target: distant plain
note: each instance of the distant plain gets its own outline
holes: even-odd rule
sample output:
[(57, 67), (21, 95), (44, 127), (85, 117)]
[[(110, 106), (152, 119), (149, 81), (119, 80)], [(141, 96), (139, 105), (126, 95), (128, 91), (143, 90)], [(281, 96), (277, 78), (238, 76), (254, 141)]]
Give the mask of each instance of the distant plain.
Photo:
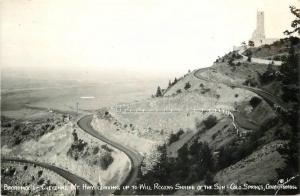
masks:
[(11, 118), (19, 119), (42, 118), (46, 116), (53, 111), (72, 113), (76, 112), (76, 106), (78, 102), (79, 112), (92, 111), (104, 107), (108, 107), (118, 103), (124, 103), (151, 97), (154, 93), (158, 84), (162, 82), (167, 83), (168, 79), (155, 77), (146, 79), (127, 76), (123, 78), (117, 75), (112, 75), (100, 73), (85, 73), (84, 76), (78, 72), (69, 73), (43, 72), (13, 71), (9, 70), (1, 73), (1, 109), (2, 115)]

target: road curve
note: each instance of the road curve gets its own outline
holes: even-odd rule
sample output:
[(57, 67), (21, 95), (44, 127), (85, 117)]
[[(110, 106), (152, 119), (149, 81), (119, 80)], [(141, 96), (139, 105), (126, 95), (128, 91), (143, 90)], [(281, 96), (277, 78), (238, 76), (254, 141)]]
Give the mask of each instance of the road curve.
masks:
[[(92, 113), (91, 115), (87, 115), (78, 120), (77, 124), (81, 129), (94, 137), (112, 146), (123, 152), (129, 157), (131, 164), (131, 170), (130, 172), (124, 181), (121, 185), (121, 188), (124, 184), (129, 186), (134, 185), (138, 176), (142, 159), (142, 156), (139, 154), (133, 149), (129, 147), (122, 145), (107, 138), (103, 135), (97, 131), (91, 126), (91, 122), (93, 118), (93, 117)], [(114, 194), (131, 194), (132, 196), (133, 192), (132, 189), (128, 189), (130, 190), (119, 190), (115, 191)]]
[(233, 85), (234, 87), (239, 88), (245, 89), (249, 91), (251, 91), (255, 93), (263, 98), (270, 104), (272, 104), (278, 106), (285, 112), (289, 111), (287, 106), (281, 99), (274, 95), (261, 89), (246, 86), (238, 85)]
[[(283, 111), (287, 112), (288, 110), (288, 108), (284, 102), (274, 95), (261, 89), (256, 88), (243, 85), (239, 85), (230, 83), (229, 82), (227, 83), (222, 83), (224, 84), (231, 87), (239, 88), (250, 91), (260, 96), (266, 101), (270, 104), (274, 106), (279, 106)], [(211, 69), (212, 68), (202, 68), (204, 69), (199, 69), (194, 72), (193, 74), (195, 78), (209, 82), (216, 83), (221, 83), (210, 79), (205, 78), (200, 76), (198, 73), (201, 72)]]
[(27, 160), (23, 159), (13, 158), (1, 158), (1, 161), (2, 163), (7, 162), (16, 162), (28, 164), (33, 164), (44, 168), (52, 171), (56, 173), (64, 178), (70, 182), (74, 185), (76, 184), (78, 186), (76, 192), (79, 195), (92, 195), (92, 193), (91, 191), (86, 189), (82, 189), (83, 185), (92, 186), (92, 184), (80, 177), (67, 171), (66, 170), (55, 166), (40, 162)]

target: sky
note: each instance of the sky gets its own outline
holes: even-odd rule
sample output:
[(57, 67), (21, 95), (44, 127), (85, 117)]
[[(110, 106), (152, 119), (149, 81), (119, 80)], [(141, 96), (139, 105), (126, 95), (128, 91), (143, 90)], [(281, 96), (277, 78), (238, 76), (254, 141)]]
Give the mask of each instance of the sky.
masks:
[(110, 73), (114, 72), (150, 75), (176, 75), (185, 73), (189, 70), (210, 66), (217, 56), (221, 56), (232, 49), (233, 45), (238, 45), (243, 41), (249, 41), (256, 24), (256, 10), (265, 10), (265, 27), (267, 37), (283, 37), (283, 31), (289, 29), (290, 23), (293, 17), (289, 10), (289, 5), (299, 5), (299, 0), (149, 0), (0, 0), (0, 64), (2, 68), (57, 70), (101, 71), (103, 73)]

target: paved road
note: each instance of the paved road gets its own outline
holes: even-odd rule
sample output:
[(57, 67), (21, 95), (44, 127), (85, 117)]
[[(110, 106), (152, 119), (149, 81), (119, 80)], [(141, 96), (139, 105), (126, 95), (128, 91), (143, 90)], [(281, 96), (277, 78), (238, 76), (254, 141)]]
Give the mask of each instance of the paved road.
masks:
[(233, 85), (237, 88), (240, 88), (248, 90), (253, 92), (265, 99), (269, 104), (272, 104), (280, 107), (283, 111), (287, 112), (288, 111), (288, 107), (281, 99), (274, 95), (268, 92), (264, 91), (261, 89), (246, 86), (238, 85)]
[[(251, 57), (251, 61), (252, 63), (265, 64), (267, 65), (272, 64), (276, 66), (281, 66), (283, 62), (281, 61), (271, 60), (263, 59), (259, 58)], [(247, 61), (248, 59), (248, 57), (242, 54), (245, 52), (246, 48), (242, 49), (237, 52), (242, 56), (244, 61)]]
[[(91, 123), (93, 115), (87, 115), (83, 117), (78, 121), (78, 126), (84, 131), (95, 137), (100, 140), (120, 150), (126, 154), (129, 158), (131, 162), (131, 170), (129, 174), (124, 181), (121, 186), (126, 185), (132, 186), (131, 185), (135, 184), (137, 178), (140, 170), (140, 166), (142, 161), (142, 156), (137, 152), (135, 150), (110, 140), (92, 128)], [(52, 171), (56, 173), (64, 178), (73, 184), (79, 185), (76, 191), (78, 195), (91, 195), (92, 193), (91, 191), (86, 189), (82, 189), (83, 185), (92, 186), (92, 184), (77, 175), (73, 174), (66, 170), (55, 166), (40, 162), (22, 159), (14, 158), (6, 158), (2, 157), (1, 160), (2, 163), (7, 162), (14, 162), (30, 164), (34, 164), (36, 165)], [(114, 195), (115, 194), (133, 194), (132, 189), (124, 191), (126, 190), (115, 191)]]
[[(124, 181), (121, 186), (126, 185), (130, 185), (128, 186), (134, 185), (137, 179), (140, 169), (141, 162), (142, 160), (142, 156), (135, 150), (131, 148), (118, 143), (110, 140), (103, 135), (97, 131), (91, 126), (91, 122), (93, 118), (93, 115), (87, 115), (83, 117), (78, 121), (78, 126), (83, 130), (98, 139), (118, 149), (126, 154), (129, 158), (131, 162), (131, 170), (129, 174)], [(132, 190), (131, 189), (126, 191), (124, 190), (117, 191), (113, 194), (134, 194)]]
[(1, 162), (3, 163), (6, 162), (15, 162), (29, 164), (34, 164), (41, 167), (45, 168), (54, 172), (61, 176), (73, 184), (75, 184), (79, 186), (79, 187), (76, 192), (80, 195), (90, 195), (92, 194), (90, 190), (84, 189), (82, 189), (83, 185), (92, 186), (92, 184), (80, 177), (65, 170), (55, 166), (40, 162), (33, 161), (21, 159), (13, 158), (1, 158)]
[[(227, 83), (222, 83), (224, 84), (231, 87), (239, 88), (247, 90), (253, 92), (261, 97), (270, 104), (274, 106), (279, 106), (284, 112), (288, 111), (288, 108), (284, 102), (280, 100), (281, 99), (272, 94), (261, 89), (256, 88), (243, 85), (239, 85), (230, 83), (229, 82)], [(198, 69), (198, 70), (194, 72), (194, 76), (199, 79), (209, 82), (215, 83), (219, 83), (221, 82), (211, 80), (201, 76), (199, 73), (207, 70), (211, 68), (205, 68), (203, 69)]]

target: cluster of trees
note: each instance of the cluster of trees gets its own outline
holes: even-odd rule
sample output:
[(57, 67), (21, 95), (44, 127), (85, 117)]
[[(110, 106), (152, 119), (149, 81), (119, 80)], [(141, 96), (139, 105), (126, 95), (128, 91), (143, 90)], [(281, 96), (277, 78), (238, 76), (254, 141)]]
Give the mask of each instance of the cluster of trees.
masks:
[(236, 59), (240, 59), (243, 57), (235, 51), (232, 52), (229, 52), (229, 53), (222, 57), (218, 57), (215, 62), (217, 63), (221, 62), (225, 62), (226, 58), (227, 59), (229, 64), (232, 66), (234, 66), (233, 60), (234, 61)]
[(217, 170), (220, 170), (225, 168), (237, 162), (246, 157), (252, 153), (262, 145), (266, 142), (260, 139), (265, 135), (266, 131), (273, 127), (277, 125), (278, 121), (278, 118), (273, 118), (266, 121), (259, 127), (259, 129), (252, 132), (248, 135), (246, 139), (241, 142), (241, 141), (237, 139), (231, 143), (224, 146), (219, 149), (219, 156), (217, 166), (216, 165)]
[(13, 176), (15, 174), (16, 170), (16, 168), (11, 166), (8, 166), (10, 167), (3, 169), (5, 168), (1, 168), (1, 174), (4, 176)]
[[(287, 125), (283, 128), (277, 128), (275, 134), (275, 138), (280, 139), (289, 140), (288, 144), (285, 149), (279, 151), (287, 158), (285, 167), (277, 171), (279, 176), (278, 179), (288, 179), (292, 176), (299, 174), (299, 162), (298, 158), (299, 154), (299, 146), (298, 142), (300, 141), (299, 134), (299, 103), (300, 99), (299, 82), (299, 67), (300, 57), (299, 52), (294, 51), (299, 47), (300, 39), (296, 37), (290, 36), (296, 33), (296, 34), (300, 35), (300, 10), (293, 6), (290, 7), (291, 12), (295, 17), (291, 24), (292, 29), (284, 32), (286, 35), (290, 35), (288, 38), (280, 40), (280, 42), (274, 44), (281, 44), (284, 42), (289, 42), (288, 56), (284, 57), (280, 59), (284, 63), (280, 66), (279, 73), (272, 69), (268, 68), (268, 69), (260, 78), (262, 84), (267, 84), (273, 81), (281, 82), (282, 86), (282, 99), (286, 102), (293, 106), (288, 112), (280, 114), (283, 122), (289, 124), (289, 129)], [(282, 190), (278, 193), (283, 194), (294, 194), (299, 193), (299, 190)], [(299, 185), (299, 177), (289, 182), (289, 185)], [(269, 126), (273, 123), (269, 123), (269, 125), (264, 126)]]
[[(295, 92), (299, 89), (294, 89), (290, 88), (290, 86), (297, 85), (299, 80), (299, 64), (300, 58), (299, 53), (295, 52), (295, 48), (299, 45), (300, 41), (299, 38), (295, 37), (290, 37), (285, 41), (289, 42), (290, 45), (287, 56), (282, 56), (279, 60), (283, 61), (283, 63), (280, 67), (279, 71), (275, 70), (273, 66), (269, 65), (268, 69), (263, 74), (259, 75), (259, 78), (262, 85), (264, 85), (269, 84), (269, 83), (274, 81), (278, 81), (283, 83), (283, 87), (282, 90), (287, 94), (284, 94), (282, 98), (286, 101), (290, 101), (288, 100), (291, 94), (292, 95), (296, 93), (291, 92), (289, 91), (293, 91)], [(296, 96), (292, 96), (293, 98)]]
[(171, 133), (168, 143), (169, 145), (179, 140), (180, 136), (184, 133), (183, 129), (178, 129), (180, 130), (176, 133)]
[[(160, 85), (159, 87), (158, 85), (157, 90), (155, 94), (155, 97), (162, 97), (163, 95), (164, 89), (161, 89)], [(170, 79), (168, 85), (167, 89), (169, 89), (170, 88), (178, 82), (178, 79), (175, 77), (174, 81), (172, 83)]]
[(170, 79), (169, 81), (168, 88), (172, 87), (174, 85), (178, 82), (177, 78), (175, 77), (174, 81), (172, 83)]
[(217, 124), (217, 120), (216, 116), (212, 115), (211, 115), (207, 117), (203, 122), (206, 129), (210, 129), (211, 128)]
[(82, 155), (84, 150), (87, 145), (87, 143), (81, 139), (79, 139), (75, 129), (74, 129), (72, 134), (73, 136), (73, 143), (72, 143), (70, 148), (67, 153), (67, 155), (68, 155), (75, 159), (76, 160), (78, 160), (79, 156)]
[(102, 146), (101, 144), (101, 148), (107, 151), (108, 152), (112, 152), (114, 150), (110, 148), (109, 148), (107, 144), (103, 144)]
[(300, 34), (300, 9), (298, 9), (294, 6), (290, 6), (290, 10), (292, 14), (296, 17), (291, 23), (291, 27), (294, 29), (290, 30), (286, 30), (284, 33), (287, 35), (290, 35), (296, 33)]
[(243, 85), (249, 86), (248, 85), (252, 87), (257, 87), (258, 85), (258, 83), (255, 78), (248, 78), (250, 79), (246, 79), (243, 83)]
[(253, 47), (255, 46), (255, 43), (251, 40), (248, 41), (248, 46)]
[[(152, 187), (154, 183), (158, 183), (161, 185), (174, 185), (178, 183), (182, 185), (188, 185), (194, 182), (204, 180), (213, 183), (211, 174), (214, 170), (214, 163), (212, 155), (212, 152), (207, 143), (198, 142), (198, 140), (194, 140), (192, 144), (190, 145), (185, 144), (178, 152), (178, 158), (172, 159), (167, 157), (167, 149), (166, 145), (163, 145), (158, 148), (158, 151), (161, 155), (157, 163), (152, 170), (143, 175), (140, 175), (139, 180), (139, 184), (145, 184)], [(138, 190), (137, 194), (154, 194), (158, 195), (165, 194), (170, 194), (176, 190)]]
[[(72, 134), (73, 136), (73, 142), (67, 153), (67, 155), (77, 160), (81, 157), (85, 157), (92, 154), (93, 155), (93, 161), (92, 161), (88, 163), (93, 163), (94, 165), (99, 164), (102, 169), (105, 170), (110, 166), (113, 161), (114, 160), (111, 154), (113, 150), (106, 145), (101, 145), (101, 149), (104, 149), (100, 151), (100, 148), (97, 146), (93, 148), (90, 149), (87, 145), (89, 144), (83, 140), (78, 138), (78, 136), (75, 129), (74, 129)], [(100, 156), (98, 156), (99, 151), (100, 152), (101, 152)]]
[[(269, 69), (262, 75), (261, 80), (264, 82), (269, 82), (275, 80), (281, 81), (283, 85), (282, 90), (283, 92), (282, 99), (287, 102), (291, 102), (298, 103), (299, 101), (299, 67), (300, 57), (299, 53), (295, 52), (295, 48), (300, 42), (300, 38), (291, 36), (287, 39), (289, 42), (289, 47), (288, 56), (283, 59), (283, 64), (280, 68), (280, 74), (274, 74), (274, 70)], [(300, 35), (300, 10), (293, 6), (290, 6), (290, 10), (292, 14), (296, 17), (291, 23), (292, 30), (286, 30), (284, 33), (287, 35), (291, 35), (295, 33)]]
[(110, 166), (114, 159), (113, 158), (111, 154), (111, 152), (107, 152), (107, 150), (102, 156), (101, 154), (100, 161), (100, 167), (104, 170), (105, 170)]
[(273, 60), (278, 61), (286, 61), (287, 60), (287, 56), (283, 55), (277, 55), (273, 57)]
[(219, 149), (219, 156), (216, 168), (219, 170), (223, 169), (239, 161), (252, 153), (257, 147), (258, 146), (257, 141), (258, 137), (256, 136), (260, 135), (256, 132), (251, 135), (250, 139), (240, 144), (234, 143), (224, 146)]
[(235, 58), (236, 59), (240, 59), (243, 57), (241, 55), (236, 52), (232, 52), (229, 54), (229, 58), (228, 63), (230, 66), (239, 66), (242, 64), (240, 62), (236, 63), (234, 63)]
[[(299, 173), (299, 163), (298, 156), (299, 154), (298, 143), (300, 140), (298, 131), (299, 129), (299, 103), (300, 99), (299, 84), (299, 66), (300, 58), (299, 54), (295, 51), (298, 46), (300, 42), (299, 38), (291, 36), (285, 40), (289, 42), (289, 47), (288, 56), (283, 59), (283, 63), (279, 70), (279, 74), (273, 69), (269, 68), (260, 78), (262, 84), (267, 84), (273, 81), (281, 82), (282, 86), (282, 99), (286, 102), (290, 103), (293, 107), (291, 108), (289, 112), (281, 114), (281, 117), (285, 123), (289, 123), (291, 130), (286, 130), (287, 128), (283, 129), (279, 128), (275, 133), (275, 137), (288, 140), (289, 142), (285, 150), (280, 151), (287, 157), (286, 163), (286, 167), (278, 170), (279, 178), (286, 179)], [(296, 25), (297, 21), (293, 21), (291, 26), (295, 29), (289, 31), (284, 32), (288, 35), (295, 33), (299, 33), (299, 15), (300, 11), (294, 7), (290, 7), (292, 13), (298, 18), (298, 26)], [(284, 190), (279, 193), (284, 194), (294, 194), (298, 192), (294, 190)], [(299, 178), (297, 178), (292, 181), (288, 184), (295, 185), (299, 184)]]
[[(156, 97), (162, 97), (165, 90), (163, 88), (162, 90), (160, 86), (158, 86), (157, 89), (155, 96)], [(168, 89), (174, 85), (178, 82), (177, 78), (175, 78), (173, 82), (169, 81), (168, 88), (166, 89)], [(190, 82), (186, 82), (188, 83), (185, 83), (184, 89), (187, 90), (190, 88), (191, 88), (191, 86)], [(175, 92), (178, 94), (182, 92), (181, 89), (179, 89)]]
[[(252, 153), (266, 142), (262, 139), (266, 131), (274, 127), (280, 121), (275, 118), (262, 124), (260, 128), (249, 135), (246, 140), (240, 141), (235, 141), (221, 148), (219, 154), (218, 162), (214, 163), (212, 152), (207, 143), (199, 142), (195, 139), (191, 145), (184, 145), (178, 152), (178, 157), (174, 159), (167, 158), (166, 145), (160, 146), (158, 150), (161, 155), (157, 163), (152, 170), (145, 174), (140, 176), (140, 183), (144, 183), (151, 186), (155, 183), (163, 185), (173, 185), (179, 182), (187, 185), (197, 181), (203, 180), (206, 182), (212, 182), (211, 173), (227, 167), (239, 161)], [(281, 134), (282, 128), (276, 131), (275, 136), (289, 140), (288, 146), (281, 152), (288, 156), (285, 168), (278, 170), (279, 178), (288, 179), (292, 176), (299, 174), (298, 155), (299, 155), (298, 142), (300, 141), (299, 134), (299, 101), (300, 96), (299, 89), (299, 64), (300, 60), (299, 53), (295, 52), (295, 47), (299, 42), (299, 38), (295, 37), (289, 37), (290, 45), (289, 54), (280, 69), (280, 74), (274, 74), (274, 71), (270, 69), (267, 70), (268, 72), (262, 75), (264, 84), (276, 79), (282, 83), (283, 100), (290, 103), (294, 106), (289, 112), (281, 114), (281, 118), (284, 122), (289, 124), (291, 131), (286, 134)], [(300, 10), (290, 6), (291, 11), (296, 17), (291, 26), (294, 30), (284, 32), (289, 35), (296, 33), (300, 34)], [(174, 190), (144, 190), (139, 190), (139, 194), (170, 194)], [(196, 125), (199, 129), (203, 129), (203, 124), (207, 129), (213, 127), (217, 120), (212, 117), (202, 124)], [(258, 97), (254, 97), (249, 101), (253, 108), (257, 107), (261, 101)], [(289, 185), (299, 185), (299, 176), (290, 182)], [(290, 194), (295, 194), (300, 190), (280, 190)], [(248, 61), (251, 62), (252, 53), (248, 55)]]
[[(289, 136), (289, 142), (285, 152), (284, 152), (287, 156), (286, 167), (282, 169), (278, 170), (279, 178), (287, 179), (296, 174), (299, 174), (299, 158), (298, 160), (299, 152), (299, 143), (300, 139), (299, 134), (299, 103), (300, 99), (299, 84), (299, 67), (300, 57), (299, 53), (295, 53), (295, 46), (299, 44), (300, 41), (298, 37), (290, 37), (290, 43), (289, 54), (285, 63), (281, 66), (280, 71), (283, 75), (282, 79), (283, 87), (282, 89), (283, 93), (282, 97), (284, 101), (293, 103), (293, 108), (287, 113), (282, 114), (284, 119), (291, 127), (291, 132)], [(290, 7), (291, 12), (296, 18), (291, 24), (292, 30), (285, 31), (285, 34), (290, 35), (295, 33), (300, 35), (300, 9), (295, 8), (294, 5)], [(282, 194), (294, 194), (299, 193), (299, 190), (284, 190), (279, 193)], [(288, 183), (292, 185), (298, 186), (300, 182), (299, 177)]]
[(101, 147), (104, 151), (100, 151), (100, 149), (98, 146), (94, 147), (93, 150), (93, 155), (97, 155), (99, 151), (101, 152), (100, 159), (98, 160), (99, 159), (94, 159), (94, 164), (97, 164), (99, 161), (100, 166), (103, 170), (106, 170), (113, 161), (114, 160), (111, 154), (112, 151), (114, 151), (110, 148), (105, 144), (106, 145), (101, 145)]
[(283, 86), (282, 91), (283, 89), (283, 97), (282, 95), (283, 100), (287, 102), (290, 101), (295, 102), (299, 102), (299, 66), (300, 57), (299, 53), (295, 53), (294, 43), (295, 44), (299, 44), (299, 38), (293, 37), (291, 41), (291, 46), (290, 48), (288, 57), (286, 62), (280, 67), (280, 71), (282, 75), (280, 78), (282, 80)]
[(1, 118), (2, 122), (1, 126), (2, 128), (2, 133), (1, 131), (2, 136), (6, 136), (6, 138), (3, 142), (9, 146), (19, 145), (21, 143), (27, 140), (34, 139), (38, 139), (45, 134), (55, 129), (55, 125), (47, 121), (48, 122), (35, 122), (28, 124), (18, 121), (12, 123), (11, 121), (4, 118)]
[(259, 74), (259, 80), (261, 84), (262, 85), (266, 85), (273, 81), (277, 79), (278, 75), (275, 69), (274, 70), (272, 65), (269, 65), (267, 69), (268, 70), (263, 73), (264, 74)]
[(217, 120), (216, 116), (212, 115), (209, 115), (206, 119), (202, 121), (198, 119), (196, 119), (195, 126), (198, 133), (202, 133), (211, 128), (217, 124)]

